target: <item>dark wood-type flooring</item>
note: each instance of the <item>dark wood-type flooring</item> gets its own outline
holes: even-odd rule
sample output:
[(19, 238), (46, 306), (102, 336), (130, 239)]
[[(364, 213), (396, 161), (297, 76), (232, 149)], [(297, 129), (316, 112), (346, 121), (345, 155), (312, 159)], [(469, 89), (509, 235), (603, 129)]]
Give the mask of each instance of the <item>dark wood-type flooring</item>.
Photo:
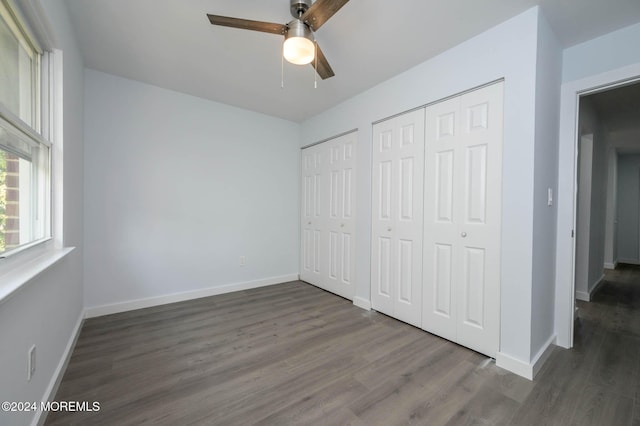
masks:
[(58, 424), (267, 425), (392, 425), (396, 424), (441, 425), (449, 424), (474, 425), (514, 424), (523, 425), (640, 425), (640, 268), (622, 267), (610, 273), (592, 303), (579, 303), (580, 320), (576, 323), (575, 346), (571, 351), (557, 347), (533, 383), (501, 369), (484, 356), (380, 314), (359, 309), (347, 301), (300, 281), (86, 320), (55, 400), (100, 402), (100, 412), (50, 413), (46, 424)]

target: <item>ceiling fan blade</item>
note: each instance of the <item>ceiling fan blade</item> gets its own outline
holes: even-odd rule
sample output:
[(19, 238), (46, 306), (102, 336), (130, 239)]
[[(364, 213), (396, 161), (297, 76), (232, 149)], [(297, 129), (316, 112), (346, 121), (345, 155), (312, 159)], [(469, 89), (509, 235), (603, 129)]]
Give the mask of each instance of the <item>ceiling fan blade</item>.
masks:
[(350, 0), (317, 0), (300, 18), (315, 32), (338, 11), (342, 7)]
[(282, 35), (286, 32), (286, 26), (281, 24), (258, 21), (222, 16), (207, 14), (208, 17), (211, 24), (236, 28), (257, 31)]
[(317, 73), (323, 80), (334, 76), (335, 74), (322, 51), (316, 43), (317, 67), (315, 58), (310, 64), (315, 68)]

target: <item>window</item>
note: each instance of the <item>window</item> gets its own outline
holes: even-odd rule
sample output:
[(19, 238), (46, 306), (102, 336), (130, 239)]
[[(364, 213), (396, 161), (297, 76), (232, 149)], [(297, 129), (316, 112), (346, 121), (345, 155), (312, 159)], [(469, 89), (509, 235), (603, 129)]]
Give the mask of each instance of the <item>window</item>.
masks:
[(50, 236), (50, 144), (41, 134), (41, 116), (43, 108), (47, 111), (47, 105), (42, 105), (42, 91), (41, 79), (43, 55), (6, 1), (0, 0), (0, 257), (4, 257), (12, 251), (46, 239)]

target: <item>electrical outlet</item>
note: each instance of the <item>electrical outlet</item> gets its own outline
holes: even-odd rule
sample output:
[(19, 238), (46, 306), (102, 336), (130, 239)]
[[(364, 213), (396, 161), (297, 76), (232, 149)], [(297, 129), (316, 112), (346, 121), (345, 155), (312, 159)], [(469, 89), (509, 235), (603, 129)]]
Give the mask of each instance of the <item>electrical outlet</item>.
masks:
[(28, 352), (27, 365), (28, 363), (28, 374), (27, 379), (29, 382), (35, 373), (36, 369), (36, 346), (32, 345)]
[(240, 266), (245, 266), (246, 264), (246, 256), (240, 256), (239, 263)]

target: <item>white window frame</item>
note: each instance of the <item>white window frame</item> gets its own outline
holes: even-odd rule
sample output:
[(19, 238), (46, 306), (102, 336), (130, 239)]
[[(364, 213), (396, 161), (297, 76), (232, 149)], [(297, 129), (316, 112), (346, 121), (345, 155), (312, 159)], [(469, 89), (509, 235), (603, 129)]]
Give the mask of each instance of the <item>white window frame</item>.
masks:
[(36, 201), (40, 216), (44, 216), (43, 231), (43, 237), (27, 242), (7, 251), (0, 253), (0, 274), (8, 258), (20, 253), (26, 252), (34, 246), (40, 246), (52, 240), (53, 209), (52, 202), (52, 186), (54, 146), (50, 141), (53, 135), (54, 109), (59, 105), (54, 105), (55, 97), (53, 92), (55, 85), (53, 61), (54, 54), (44, 51), (23, 17), (22, 13), (13, 0), (0, 0), (0, 13), (19, 42), (27, 52), (34, 65), (32, 72), (31, 81), (33, 89), (31, 95), (31, 121), (33, 125), (29, 124), (0, 103), (0, 120), (10, 127), (16, 135), (48, 149), (48, 157), (42, 167), (34, 167), (34, 174), (45, 173), (44, 178), (38, 180), (38, 187)]
[(23, 246), (0, 259), (0, 306), (8, 300), (19, 290), (34, 278), (71, 253), (75, 248), (65, 246), (63, 228), (63, 105), (63, 52), (59, 50), (55, 35), (40, 0), (0, 0), (4, 5), (8, 5), (17, 16), (31, 40), (36, 40), (41, 43), (43, 56), (41, 63), (41, 93), (40, 128), (39, 134), (42, 139), (51, 142), (49, 156), (50, 160), (48, 202), (50, 209), (49, 217), (51, 237)]

